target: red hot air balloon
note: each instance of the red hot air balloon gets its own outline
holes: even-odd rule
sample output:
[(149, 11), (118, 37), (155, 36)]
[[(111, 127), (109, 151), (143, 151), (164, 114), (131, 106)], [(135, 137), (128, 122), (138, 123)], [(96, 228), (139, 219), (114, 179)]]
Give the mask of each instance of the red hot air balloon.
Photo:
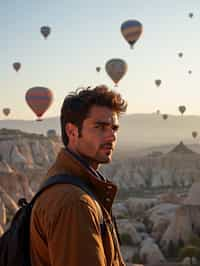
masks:
[(25, 98), (27, 103), (32, 110), (36, 115), (38, 117), (37, 121), (42, 121), (41, 116), (45, 113), (52, 103), (53, 99), (53, 94), (51, 90), (47, 88), (38, 86), (39, 87), (33, 87), (29, 89), (26, 93)]
[(18, 72), (21, 67), (21, 63), (19, 62), (15, 62), (13, 63), (13, 67), (17, 73), (17, 70)]
[(11, 108), (3, 108), (3, 110), (2, 110), (4, 115), (7, 116), (9, 115), (11, 110), (9, 109)]

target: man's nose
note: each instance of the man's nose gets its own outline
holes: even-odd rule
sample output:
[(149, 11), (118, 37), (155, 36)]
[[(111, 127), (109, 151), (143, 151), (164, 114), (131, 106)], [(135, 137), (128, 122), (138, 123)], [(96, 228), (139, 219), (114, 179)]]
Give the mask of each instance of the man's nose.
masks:
[(115, 130), (111, 129), (109, 129), (106, 137), (107, 139), (107, 140), (111, 141), (115, 141), (117, 138), (117, 132)]

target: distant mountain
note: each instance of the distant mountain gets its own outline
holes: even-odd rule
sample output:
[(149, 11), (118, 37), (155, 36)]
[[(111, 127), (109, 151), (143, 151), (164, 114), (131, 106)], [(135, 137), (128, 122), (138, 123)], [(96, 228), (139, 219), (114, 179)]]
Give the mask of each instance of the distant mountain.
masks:
[[(197, 143), (198, 136), (195, 140), (192, 137), (192, 131), (196, 131), (200, 133), (200, 116), (171, 116), (170, 114), (167, 120), (163, 120), (161, 116), (154, 114), (129, 114), (124, 116), (120, 119), (121, 122), (118, 140), (118, 145), (120, 150), (129, 150), (129, 152), (138, 148), (156, 146), (168, 144), (177, 144), (181, 141), (184, 141), (185, 144)], [(55, 129), (59, 135), (60, 131), (60, 123), (58, 117), (54, 117), (52, 118), (47, 118), (40, 122), (33, 121), (27, 120), (0, 120), (0, 128), (17, 129), (32, 133), (45, 134), (45, 136), (48, 129)]]

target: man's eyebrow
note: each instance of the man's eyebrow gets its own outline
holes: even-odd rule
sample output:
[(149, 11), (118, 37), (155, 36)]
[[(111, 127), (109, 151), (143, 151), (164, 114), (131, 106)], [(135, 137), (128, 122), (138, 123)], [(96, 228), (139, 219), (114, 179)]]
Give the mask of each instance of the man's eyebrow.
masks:
[[(107, 122), (103, 121), (95, 121), (94, 124), (99, 125), (103, 125), (108, 126), (112, 124), (112, 123)], [(117, 128), (119, 128), (119, 124), (118, 123), (114, 123), (113, 126)]]

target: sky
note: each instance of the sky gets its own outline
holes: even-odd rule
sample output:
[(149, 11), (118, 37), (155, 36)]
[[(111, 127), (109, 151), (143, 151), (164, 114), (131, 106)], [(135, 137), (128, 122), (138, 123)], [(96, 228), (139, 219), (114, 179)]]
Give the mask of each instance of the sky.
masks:
[[(45, 0), (41, 1), (37, 0), (8, 0), (0, 2), (0, 23), (1, 27), (0, 40), (0, 119), (6, 119), (1, 110), (5, 107), (11, 108), (9, 119), (26, 119), (31, 120), (35, 119), (35, 115), (25, 102), (25, 94), (28, 89), (35, 86), (43, 86), (51, 89), (55, 97), (51, 107), (45, 112), (44, 117), (52, 117), (59, 116), (61, 105), (65, 96), (70, 92), (81, 86), (95, 86), (101, 84), (105, 84), (121, 93), (128, 102), (127, 114), (136, 113), (152, 113), (159, 109), (163, 113), (178, 115), (178, 105), (186, 105), (186, 115), (200, 115), (200, 47), (200, 0), (170, 0), (166, 1), (156, 0), (128, 0), (124, 1), (118, 0), (75, 0), (71, 1), (63, 0)], [(141, 22), (143, 26), (143, 32), (132, 51), (120, 31), (121, 24), (128, 19), (135, 19)], [(105, 71), (105, 63), (112, 58), (120, 58), (126, 61), (128, 65), (128, 70), (126, 74), (121, 80), (118, 87), (114, 87), (113, 82)], [(43, 24), (50, 26), (52, 31), (46, 41), (40, 33), (40, 28)], [(12, 64), (18, 61), (23, 65), (18, 72), (14, 71)], [(162, 83), (159, 88), (154, 84), (155, 79), (161, 79)], [(96, 73), (96, 66), (102, 67), (100, 73)], [(191, 12), (195, 15), (192, 19), (187, 16)], [(183, 58), (178, 57), (179, 52), (183, 52)], [(192, 75), (188, 74), (188, 70), (192, 70)]]

